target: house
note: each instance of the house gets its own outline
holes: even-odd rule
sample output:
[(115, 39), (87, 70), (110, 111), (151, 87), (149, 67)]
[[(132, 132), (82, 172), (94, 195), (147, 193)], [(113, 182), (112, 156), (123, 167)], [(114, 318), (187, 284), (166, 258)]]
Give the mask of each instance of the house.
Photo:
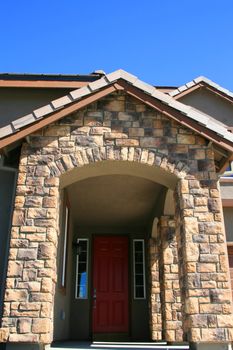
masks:
[(229, 266), (233, 266), (232, 233), (233, 209), (233, 180), (231, 163), (233, 159), (233, 93), (203, 77), (198, 78), (180, 87), (153, 87), (121, 69), (109, 74), (100, 71), (84, 76), (0, 74), (0, 141), (1, 157), (0, 180), (1, 199), (0, 294), (0, 346), (4, 349), (39, 349), (55, 340), (70, 339), (124, 339), (140, 341), (167, 341), (173, 343), (188, 342), (196, 349), (225, 349), (233, 339), (232, 293)]

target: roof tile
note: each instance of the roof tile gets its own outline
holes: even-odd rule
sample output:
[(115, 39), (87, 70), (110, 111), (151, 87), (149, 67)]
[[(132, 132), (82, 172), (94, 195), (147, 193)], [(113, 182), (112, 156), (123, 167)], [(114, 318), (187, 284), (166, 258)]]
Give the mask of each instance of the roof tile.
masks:
[(71, 97), (68, 96), (70, 95), (66, 95), (62, 97), (52, 101), (51, 103), (55, 109), (60, 108), (71, 102), (72, 102)]
[(138, 79), (133, 83), (133, 86), (138, 88), (151, 95), (154, 91), (155, 90), (156, 90), (153, 86), (143, 82), (144, 81), (142, 81)]
[(85, 86), (79, 89), (73, 90), (75, 91), (70, 92), (70, 94), (74, 100), (80, 99), (80, 98), (85, 96), (89, 94), (90, 94), (91, 91), (88, 86)]
[(122, 70), (117, 70), (111, 73), (106, 75), (106, 77), (107, 81), (111, 83), (121, 78), (122, 72)]
[(8, 136), (13, 133), (13, 130), (11, 125), (10, 124), (4, 127), (0, 128), (0, 138), (2, 138), (6, 136)]
[(22, 128), (27, 125), (35, 121), (36, 120), (33, 114), (32, 113), (17, 119), (12, 122), (13, 127), (17, 130), (18, 129)]
[(136, 76), (129, 73), (125, 71), (120, 69), (121, 77), (123, 79), (132, 84), (134, 84), (134, 83), (138, 78)]
[(36, 117), (36, 118), (40, 118), (44, 116), (53, 112), (54, 111), (51, 105), (49, 104), (47, 105), (46, 105), (33, 111), (33, 112)]
[(102, 78), (95, 81), (89, 84), (88, 85), (89, 88), (93, 91), (95, 91), (103, 87), (108, 85), (108, 83), (105, 78), (106, 77), (102, 77)]

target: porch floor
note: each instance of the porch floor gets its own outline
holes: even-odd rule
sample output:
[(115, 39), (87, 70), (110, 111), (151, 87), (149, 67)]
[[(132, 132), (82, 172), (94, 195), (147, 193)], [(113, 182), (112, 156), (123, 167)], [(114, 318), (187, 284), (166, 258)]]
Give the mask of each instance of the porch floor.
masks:
[(45, 348), (48, 350), (64, 350), (68, 349), (79, 350), (121, 350), (127, 349), (134, 350), (150, 349), (161, 350), (188, 350), (190, 345), (169, 345), (165, 342), (108, 342), (98, 342), (96, 341), (92, 342), (66, 341), (64, 342), (57, 342), (50, 346)]

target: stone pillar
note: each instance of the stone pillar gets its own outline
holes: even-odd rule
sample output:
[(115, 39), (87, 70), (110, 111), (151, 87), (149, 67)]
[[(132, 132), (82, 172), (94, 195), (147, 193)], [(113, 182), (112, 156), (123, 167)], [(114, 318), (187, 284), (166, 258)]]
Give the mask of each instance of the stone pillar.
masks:
[(160, 255), (161, 287), (162, 309), (163, 331), (163, 338), (167, 341), (174, 342), (183, 340), (182, 318), (181, 311), (181, 296), (178, 271), (178, 255), (176, 238), (175, 231), (175, 223), (174, 216), (162, 216), (160, 220), (160, 232), (161, 242)]
[(161, 309), (160, 290), (159, 267), (159, 254), (158, 237), (154, 237), (149, 239), (149, 255), (150, 277), (150, 292), (151, 290), (150, 298), (150, 316), (151, 338), (155, 341), (162, 340), (162, 328)]
[(2, 328), (0, 332), (0, 340), (12, 342), (50, 343), (52, 339), (52, 328), (53, 324), (52, 317), (54, 290), (56, 279), (56, 253), (58, 230), (58, 213), (59, 193), (58, 189), (59, 183), (59, 178), (48, 178), (49, 170), (46, 164), (50, 161), (49, 157), (45, 155), (40, 155), (41, 161), (38, 166), (39, 151), (36, 157), (34, 154), (30, 155), (30, 149), (28, 145), (24, 145), (21, 155), (11, 233), (9, 257), (4, 304), (4, 312), (2, 322)]
[(221, 215), (221, 203), (217, 183), (215, 180), (202, 181), (202, 185), (192, 176), (186, 176), (185, 179), (181, 179), (177, 187), (177, 196), (176, 200), (177, 206), (176, 218), (177, 222), (177, 232), (180, 268), (180, 282), (184, 307), (183, 310), (183, 327), (185, 340), (195, 343), (226, 343), (231, 341), (233, 336), (233, 324), (232, 305), (226, 245), (224, 228)]

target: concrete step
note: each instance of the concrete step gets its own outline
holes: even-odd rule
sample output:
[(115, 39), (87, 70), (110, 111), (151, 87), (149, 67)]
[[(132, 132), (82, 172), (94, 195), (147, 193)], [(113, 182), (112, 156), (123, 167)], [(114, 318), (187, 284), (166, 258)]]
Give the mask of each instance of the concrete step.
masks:
[(93, 350), (136, 350), (148, 349), (155, 350), (188, 350), (190, 345), (179, 344), (175, 345), (169, 345), (165, 342), (99, 342), (96, 341), (92, 342), (58, 342), (45, 349), (47, 350), (51, 349), (52, 350), (65, 350), (69, 349), (78, 350), (88, 350), (86, 349)]

